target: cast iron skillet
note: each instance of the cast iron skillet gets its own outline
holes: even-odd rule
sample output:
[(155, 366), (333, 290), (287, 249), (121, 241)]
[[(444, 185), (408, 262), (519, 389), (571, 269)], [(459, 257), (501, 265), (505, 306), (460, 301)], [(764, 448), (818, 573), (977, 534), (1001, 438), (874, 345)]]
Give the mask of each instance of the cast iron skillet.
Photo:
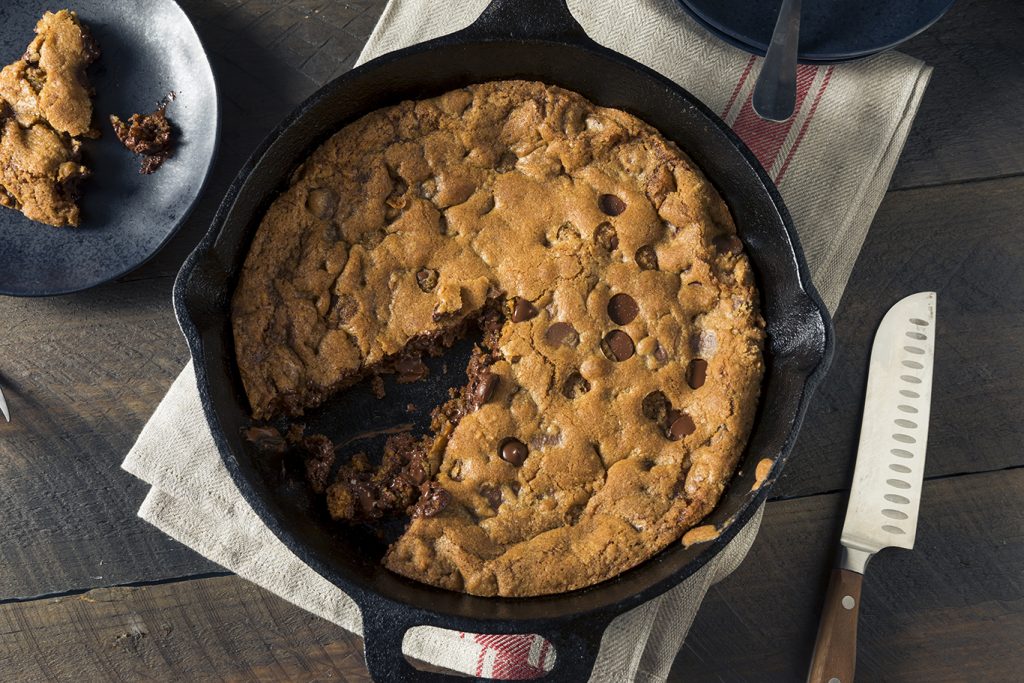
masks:
[[(446, 681), (443, 675), (415, 670), (400, 653), (403, 634), (413, 626), (428, 625), (479, 633), (539, 633), (556, 647), (556, 664), (545, 680), (585, 680), (593, 667), (605, 626), (616, 616), (678, 585), (721, 551), (758, 508), (782, 469), (812, 392), (827, 368), (833, 337), (829, 317), (812, 286), (791, 222), (775, 187), (746, 147), (713, 113), (680, 87), (649, 69), (590, 40), (570, 14), (563, 0), (494, 0), (474, 24), (463, 31), (383, 56), (334, 80), (300, 106), (252, 156), (229, 191), (207, 236), (185, 263), (173, 290), (176, 312), (191, 349), (205, 412), (224, 462), (245, 499), (268, 526), (301, 559), (353, 598), (362, 610), (366, 662), (373, 678), (382, 681)], [(390, 573), (379, 564), (381, 550), (363, 535), (338, 529), (310, 511), (306, 500), (284, 485), (240, 433), (248, 423), (248, 405), (235, 364), (229, 313), (230, 297), (256, 227), (270, 201), (286, 186), (291, 171), (323, 140), (349, 122), (370, 111), (407, 99), (433, 96), (471, 83), (508, 78), (535, 79), (573, 89), (601, 105), (626, 109), (650, 123), (689, 154), (717, 186), (730, 206), (757, 273), (768, 334), (766, 374), (755, 427), (738, 473), (706, 523), (717, 524), (721, 533), (714, 541), (685, 548), (677, 543), (639, 566), (595, 587), (552, 596), (520, 599), (480, 598), (433, 588)], [(337, 423), (358, 423), (376, 410), (365, 401), (343, 397), (326, 409)], [(776, 461), (765, 484), (752, 492), (755, 464), (765, 457)], [(386, 403), (405, 404), (404, 396), (389, 394)]]

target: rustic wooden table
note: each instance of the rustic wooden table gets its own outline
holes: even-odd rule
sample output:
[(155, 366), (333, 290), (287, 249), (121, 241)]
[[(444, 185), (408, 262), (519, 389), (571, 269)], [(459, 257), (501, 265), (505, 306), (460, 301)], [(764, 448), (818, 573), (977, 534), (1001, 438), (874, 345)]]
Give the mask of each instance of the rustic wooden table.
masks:
[[(838, 349), (830, 376), (818, 395), (750, 555), (737, 572), (712, 589), (673, 668), (674, 681), (803, 680), (852, 471), (871, 336), (886, 307), (908, 293), (931, 288), (939, 292), (939, 329), (934, 403), (920, 526), (915, 551), (887, 551), (874, 560), (864, 591), (858, 667), (861, 680), (1021, 680), (1024, 670), (1024, 340), (1024, 31), (1024, 5), (1013, 0), (960, 1), (944, 19), (902, 49), (936, 66), (933, 78), (885, 200), (880, 208), (835, 319)], [(383, 0), (185, 0), (184, 4), (211, 54), (224, 104), (223, 138), (217, 167), (203, 200), (180, 234), (153, 261), (116, 283), (73, 296), (36, 300), (0, 298), (0, 379), (16, 421), (0, 425), (0, 680), (366, 680), (359, 639), (230, 574), (135, 518), (146, 487), (119, 469), (119, 462), (188, 356), (170, 305), (171, 283), (180, 263), (204, 232), (223, 192), (250, 150), (293, 105), (352, 64), (384, 5)]]

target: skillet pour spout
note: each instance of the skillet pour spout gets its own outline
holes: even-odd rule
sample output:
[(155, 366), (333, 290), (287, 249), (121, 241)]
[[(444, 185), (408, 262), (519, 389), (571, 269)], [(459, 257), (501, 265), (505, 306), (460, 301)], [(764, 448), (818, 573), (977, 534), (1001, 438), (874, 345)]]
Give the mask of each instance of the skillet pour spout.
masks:
[[(832, 352), (832, 321), (814, 289), (792, 223), (776, 188), (749, 150), (718, 117), (684, 89), (650, 69), (589, 39), (561, 0), (494, 0), (473, 24), (459, 32), (379, 57), (333, 80), (297, 108), (256, 150), (228, 191), (207, 235), (183, 265), (174, 287), (175, 310), (193, 356), (204, 413), (224, 463), (243, 497), (271, 530), (295, 555), (352, 598), (362, 610), (366, 663), (377, 681), (440, 681), (448, 677), (414, 669), (401, 654), (402, 637), (410, 627), (426, 625), (476, 633), (537, 633), (556, 646), (555, 665), (544, 680), (586, 680), (595, 663), (603, 630), (612, 619), (680, 584), (717, 555), (760, 508), (790, 453), (810, 397), (826, 371)], [(648, 561), (604, 583), (568, 593), (532, 598), (483, 598), (442, 590), (389, 573), (380, 564), (381, 549), (364, 537), (348, 532), (311, 513), (307, 499), (283, 488), (241, 432), (249, 423), (249, 407), (235, 363), (229, 300), (262, 214), (307, 154), (343, 126), (369, 112), (404, 100), (431, 97), (472, 83), (517, 78), (542, 81), (572, 90), (603, 106), (624, 109), (652, 125), (686, 152), (714, 183), (731, 210), (756, 272), (767, 333), (765, 374), (758, 413), (736, 475), (715, 510), (703, 521), (719, 529), (717, 539), (687, 547), (675, 543)], [(767, 457), (775, 462), (765, 482), (754, 488), (756, 463)], [(361, 408), (350, 404), (345, 419), (357, 419)], [(388, 396), (404, 405), (403, 396)]]

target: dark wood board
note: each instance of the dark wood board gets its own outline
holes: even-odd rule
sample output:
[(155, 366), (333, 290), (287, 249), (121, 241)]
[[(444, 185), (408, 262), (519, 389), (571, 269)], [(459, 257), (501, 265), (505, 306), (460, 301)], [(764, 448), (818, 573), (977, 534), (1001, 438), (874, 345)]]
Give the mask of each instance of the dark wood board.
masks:
[(73, 596), (0, 606), (0, 681), (213, 681), (370, 681), (362, 659), (361, 641), (355, 636), (235, 576), (131, 588), (104, 588)]
[[(319, 680), (366, 681), (358, 638), (232, 575), (132, 588), (98, 589), (74, 596), (0, 605), (0, 680)], [(1012, 680), (1024, 665), (1024, 612), (1024, 582), (1019, 569), (1024, 561), (1024, 509), (1017, 503), (1024, 492), (1024, 471), (970, 475), (925, 485), (921, 522), (915, 551), (888, 550), (874, 559), (866, 578), (861, 618), (858, 680)], [(760, 536), (740, 569), (712, 590), (673, 669), (672, 681), (802, 681), (846, 498), (833, 494), (770, 503)]]
[(943, 187), (892, 192), (885, 199), (875, 219), (835, 317), (837, 342), (835, 358), (827, 379), (817, 393), (794, 452), (773, 496), (805, 495), (848, 487), (855, 456), (865, 392), (866, 374), (874, 332), (888, 307), (906, 295), (929, 289), (938, 291), (935, 377), (926, 469), (926, 477), (1024, 466), (1024, 363), (1020, 362), (1024, 347), (1024, 239), (1024, 212), (1020, 211), (1024, 177)]
[(0, 339), (0, 380), (14, 419), (9, 425), (0, 421), (0, 501), (0, 600), (217, 570), (217, 566), (170, 539), (134, 515), (148, 487), (119, 469), (124, 455), (189, 355), (168, 304), (171, 280), (162, 278), (104, 286), (91, 292), (48, 300), (0, 299), (4, 330)]
[(899, 50), (925, 61), (935, 69), (892, 181), (893, 188), (946, 184), (970, 180), (1024, 173), (1024, 137), (1018, 133), (1024, 128), (1024, 43), (1019, 36), (1024, 22), (1024, 4), (1016, 0), (957, 0), (949, 12), (934, 27), (901, 46)]
[[(865, 576), (859, 623), (857, 681), (1019, 681), (1024, 662), (1024, 506), (1019, 505), (1024, 489), (1024, 469), (951, 478), (925, 483), (915, 550), (887, 549), (872, 559)], [(770, 503), (760, 532), (750, 554), (738, 570), (709, 592), (673, 669), (672, 681), (796, 681), (805, 679), (824, 593), (837, 546), (845, 505), (845, 495), (832, 494)]]

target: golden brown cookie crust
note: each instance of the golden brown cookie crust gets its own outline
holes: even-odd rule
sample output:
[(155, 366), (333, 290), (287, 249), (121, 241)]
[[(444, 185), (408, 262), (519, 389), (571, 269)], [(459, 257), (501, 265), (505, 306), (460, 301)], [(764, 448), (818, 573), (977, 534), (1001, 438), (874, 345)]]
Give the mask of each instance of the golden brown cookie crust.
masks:
[(37, 24), (35, 37), (21, 58), (0, 70), (0, 192), (0, 204), (19, 210), (30, 219), (55, 226), (78, 225), (80, 218), (76, 199), (78, 182), (89, 175), (89, 170), (79, 162), (80, 137), (97, 135), (91, 127), (92, 106), (84, 69), (98, 56), (97, 47), (73, 11), (61, 10), (55, 13), (46, 12)]
[[(500, 379), (486, 404), (462, 417), (445, 441), (433, 485), (445, 489), (448, 504), (430, 516), (417, 515), (384, 559), (389, 568), (419, 581), (480, 595), (526, 596), (566, 591), (605, 580), (652, 556), (701, 520), (716, 504), (740, 457), (752, 423), (763, 367), (763, 330), (752, 273), (725, 203), (688, 157), (651, 127), (626, 112), (596, 106), (575, 93), (532, 81), (482, 83), (436, 97), (376, 111), (347, 126), (314, 151), (264, 217), (243, 268), (233, 301), (233, 327), (239, 368), (256, 419), (284, 411), (296, 414), (404, 349), (410, 341), (479, 314), (489, 300), (509, 300), (490, 371)], [(502, 451), (509, 438), (517, 440), (526, 450)]]

